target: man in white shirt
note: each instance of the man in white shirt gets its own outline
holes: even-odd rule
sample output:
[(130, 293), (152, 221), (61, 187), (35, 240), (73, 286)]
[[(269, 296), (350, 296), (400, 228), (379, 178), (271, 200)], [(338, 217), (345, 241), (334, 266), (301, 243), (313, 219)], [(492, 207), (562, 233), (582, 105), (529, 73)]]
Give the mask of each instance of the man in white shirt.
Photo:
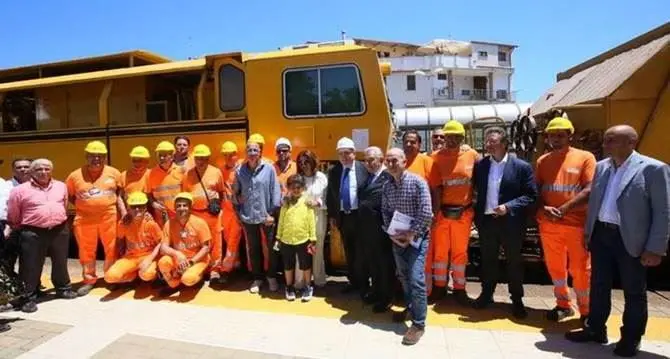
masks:
[(479, 233), (479, 241), (482, 258), (482, 292), (473, 305), (478, 309), (486, 308), (492, 303), (498, 275), (500, 244), (504, 249), (507, 265), (508, 285), (513, 304), (513, 315), (519, 319), (525, 318), (528, 314), (522, 300), (523, 294), (523, 261), (521, 253), (526, 226), (527, 210), (537, 200), (538, 194), (532, 169), (529, 163), (507, 154), (508, 143), (507, 134), (504, 129), (495, 127), (487, 130), (485, 137), (486, 150), (490, 155), (475, 164), (473, 175), (478, 200), (475, 206), (475, 220)]
[(9, 194), (13, 188), (29, 180), (30, 180), (30, 167), (32, 160), (25, 158), (17, 158), (12, 161), (13, 178), (0, 184), (0, 251), (2, 254), (1, 263), (6, 266), (8, 270), (13, 271), (20, 251), (19, 239), (17, 233), (13, 233), (10, 227), (6, 225), (7, 213), (7, 202), (9, 198)]
[(344, 246), (347, 263), (347, 274), (350, 284), (344, 289), (346, 293), (356, 291), (362, 296), (366, 294), (368, 287), (369, 275), (365, 273), (358, 261), (362, 260), (360, 246), (360, 239), (358, 213), (358, 193), (364, 187), (368, 177), (368, 173), (364, 165), (359, 161), (355, 161), (355, 145), (351, 139), (344, 137), (337, 142), (337, 149), (339, 161), (328, 173), (328, 189), (326, 201), (329, 223), (332, 228), (337, 228), (340, 233)]

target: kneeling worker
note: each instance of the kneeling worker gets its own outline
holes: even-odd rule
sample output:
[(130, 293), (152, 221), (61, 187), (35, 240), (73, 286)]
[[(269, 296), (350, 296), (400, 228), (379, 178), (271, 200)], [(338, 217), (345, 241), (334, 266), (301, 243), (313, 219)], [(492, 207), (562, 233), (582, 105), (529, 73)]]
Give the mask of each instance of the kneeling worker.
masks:
[(117, 230), (117, 236), (121, 241), (125, 237), (125, 253), (122, 258), (115, 262), (105, 274), (105, 282), (112, 284), (133, 282), (138, 276), (144, 281), (150, 282), (155, 280), (157, 276), (157, 267), (156, 262), (163, 239), (163, 233), (160, 227), (153, 219), (147, 210), (148, 198), (144, 192), (133, 192), (128, 195), (127, 204), (132, 218), (129, 224), (120, 223)]
[(191, 214), (191, 207), (193, 200), (192, 194), (183, 192), (176, 196), (175, 201), (176, 218), (168, 220), (163, 230), (164, 236), (161, 248), (165, 255), (158, 261), (158, 268), (171, 289), (160, 293), (164, 295), (170, 294), (181, 284), (188, 286), (194, 286), (202, 280), (209, 261), (210, 242), (212, 237), (206, 221)]

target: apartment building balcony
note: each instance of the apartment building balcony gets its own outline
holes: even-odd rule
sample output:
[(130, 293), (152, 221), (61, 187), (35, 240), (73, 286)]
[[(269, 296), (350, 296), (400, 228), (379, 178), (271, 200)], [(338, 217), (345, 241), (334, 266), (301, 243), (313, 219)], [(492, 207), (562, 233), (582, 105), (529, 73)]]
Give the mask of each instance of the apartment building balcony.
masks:
[(433, 88), (433, 96), (434, 100), (439, 102), (452, 101), (496, 102), (515, 102), (515, 90), (511, 93), (504, 89), (491, 91), (484, 89), (460, 88), (454, 88), (453, 93), (449, 91), (449, 87)]
[(476, 69), (475, 62), (477, 62), (470, 57), (446, 55), (432, 55), (430, 56), (408, 56), (400, 57), (384, 58), (384, 62), (390, 62), (392, 71), (397, 72), (410, 72), (418, 70), (430, 70), (439, 68), (450, 69)]

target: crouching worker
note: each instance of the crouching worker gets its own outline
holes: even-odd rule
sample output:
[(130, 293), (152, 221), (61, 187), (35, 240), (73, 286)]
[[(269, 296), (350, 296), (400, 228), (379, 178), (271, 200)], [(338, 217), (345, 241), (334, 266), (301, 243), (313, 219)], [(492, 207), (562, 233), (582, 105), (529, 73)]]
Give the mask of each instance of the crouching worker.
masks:
[(138, 275), (144, 281), (150, 282), (155, 280), (157, 276), (157, 267), (156, 262), (163, 239), (163, 233), (160, 227), (153, 219), (147, 210), (148, 198), (144, 192), (133, 192), (128, 195), (127, 202), (131, 219), (129, 223), (120, 222), (117, 231), (117, 236), (125, 249), (121, 258), (113, 264), (105, 274), (105, 282), (112, 284), (128, 283), (135, 280)]
[(316, 236), (316, 221), (314, 209), (307, 204), (307, 197), (303, 195), (305, 187), (305, 181), (303, 176), (295, 174), (286, 179), (289, 192), (281, 208), (277, 230), (276, 237), (281, 243), (280, 250), (284, 265), (286, 285), (286, 299), (292, 301), (296, 299), (296, 295), (294, 286), (296, 262), (297, 255), (299, 268), (302, 272), (305, 285), (302, 291), (302, 302), (309, 302), (313, 295), (313, 288), (311, 284), (312, 266), (312, 256), (315, 250)]
[(173, 293), (180, 284), (190, 287), (195, 285), (202, 281), (204, 273), (208, 266), (209, 260), (210, 243), (212, 237), (207, 222), (191, 213), (193, 198), (191, 194), (182, 192), (176, 196), (175, 201), (176, 218), (168, 220), (163, 229), (164, 237), (161, 248), (164, 255), (158, 262), (158, 268), (170, 288), (162, 291), (161, 295), (165, 296)]

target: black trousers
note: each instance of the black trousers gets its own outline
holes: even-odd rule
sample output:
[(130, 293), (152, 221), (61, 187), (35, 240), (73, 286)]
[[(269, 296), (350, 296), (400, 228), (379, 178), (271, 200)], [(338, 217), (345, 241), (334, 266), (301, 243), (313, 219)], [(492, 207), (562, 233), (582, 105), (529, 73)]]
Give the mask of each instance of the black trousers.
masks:
[(360, 258), (361, 265), (365, 267), (370, 276), (372, 284), (370, 294), (375, 298), (377, 303), (386, 304), (391, 303), (394, 293), (395, 267), (395, 263), (392, 250), (392, 243), (389, 237), (381, 228), (381, 219), (370, 216), (360, 216), (361, 223), (365, 223), (365, 230), (362, 234), (360, 239), (363, 244), (363, 254)]
[(499, 251), (501, 243), (505, 252), (508, 283), (508, 288), (513, 301), (521, 300), (524, 294), (523, 287), (523, 280), (524, 268), (521, 252), (525, 228), (522, 224), (508, 218), (506, 216), (497, 218), (487, 214), (484, 218), (479, 229), (479, 240), (482, 258), (482, 270), (481, 274), (482, 286), (482, 295), (492, 297), (495, 291), (498, 279), (499, 265)]
[(640, 258), (631, 256), (626, 249), (622, 240), (618, 227), (600, 222), (596, 222), (590, 245), (592, 271), (591, 276), (589, 327), (595, 332), (600, 333), (606, 332), (606, 323), (611, 311), (611, 293), (613, 285), (614, 274), (618, 269), (621, 279), (621, 285), (624, 293), (625, 303), (623, 317), (623, 325), (620, 329), (622, 339), (634, 341), (639, 341), (645, 333), (648, 316), (647, 295), (646, 290), (647, 285), (646, 268), (641, 263)]
[[(274, 250), (274, 244), (275, 240), (274, 231), (275, 226), (267, 226), (264, 224), (253, 224), (243, 223), (246, 239), (248, 257), (251, 263), (252, 275), (255, 280), (262, 280), (266, 277), (271, 278), (276, 278), (279, 268), (279, 252)], [(262, 246), (265, 240), (266, 247)], [(267, 264), (267, 271), (264, 270)]]
[(12, 231), (9, 238), (5, 238), (4, 233), (4, 229), (6, 225), (5, 221), (0, 221), (0, 265), (4, 266), (7, 272), (14, 272), (16, 263), (20, 252), (19, 236), (17, 231)]
[(66, 221), (56, 227), (49, 229), (27, 226), (22, 227), (19, 232), (21, 252), (19, 260), (19, 275), (25, 284), (25, 297), (30, 300), (36, 299), (39, 288), (41, 275), (46, 256), (49, 255), (52, 263), (51, 278), (58, 293), (70, 289), (70, 279), (67, 266), (69, 243), (69, 230)]
[(363, 262), (363, 253), (364, 247), (360, 239), (361, 228), (359, 226), (358, 210), (354, 210), (347, 214), (340, 212), (339, 229), (344, 247), (347, 265), (347, 276), (351, 286), (362, 291), (362, 295), (369, 288), (369, 272)]

